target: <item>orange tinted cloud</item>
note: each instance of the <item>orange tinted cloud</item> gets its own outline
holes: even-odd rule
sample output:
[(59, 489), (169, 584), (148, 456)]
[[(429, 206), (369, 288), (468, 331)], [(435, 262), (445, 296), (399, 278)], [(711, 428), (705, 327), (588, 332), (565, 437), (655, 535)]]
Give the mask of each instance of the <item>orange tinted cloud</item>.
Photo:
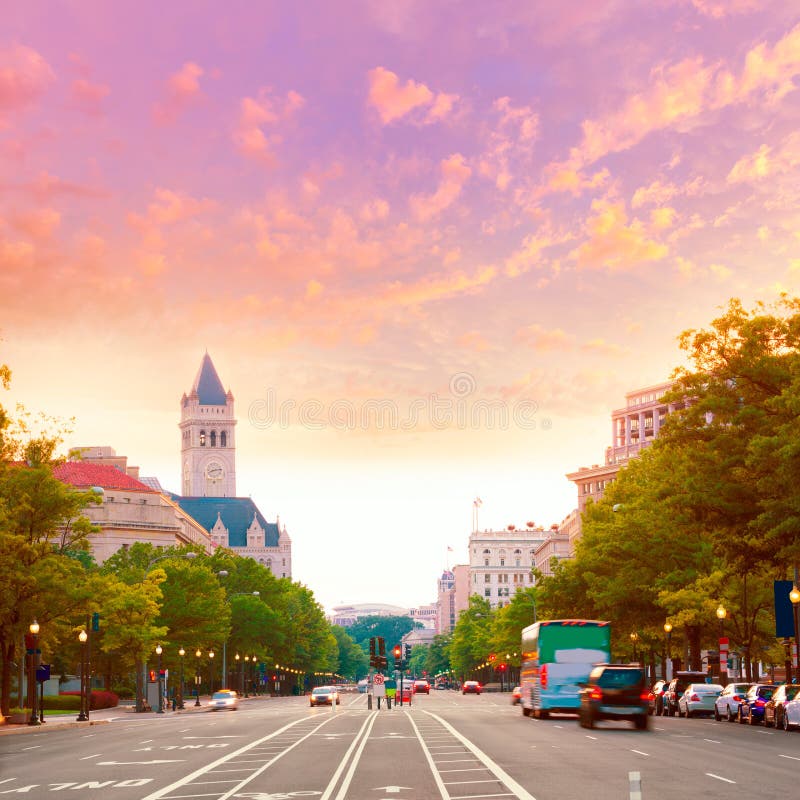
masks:
[(589, 238), (572, 253), (579, 267), (593, 269), (623, 270), (635, 268), (646, 262), (663, 259), (668, 254), (668, 249), (665, 245), (648, 238), (642, 224), (636, 219), (629, 225), (623, 202), (614, 202), (605, 199), (592, 201), (593, 215), (589, 217), (586, 226)]
[(22, 45), (14, 45), (0, 51), (0, 114), (20, 110), (34, 103), (46, 90), (56, 77), (46, 60), (37, 51)]
[(204, 74), (204, 69), (194, 62), (186, 62), (179, 71), (170, 76), (166, 82), (163, 100), (154, 108), (154, 114), (157, 121), (164, 123), (174, 122), (180, 114), (200, 96), (201, 92), (199, 80)]
[(10, 221), (16, 229), (34, 240), (46, 240), (51, 238), (61, 221), (61, 214), (53, 208), (41, 208), (32, 211), (22, 212), (12, 215)]
[(416, 110), (426, 109), (426, 113), (420, 117), (414, 117), (415, 121), (427, 124), (440, 121), (450, 115), (458, 99), (458, 95), (442, 93), (436, 94), (423, 83), (418, 83), (410, 79), (403, 84), (396, 73), (379, 66), (369, 71), (367, 75), (369, 86), (367, 102), (376, 110), (383, 124), (389, 124), (406, 116)]
[(537, 351), (566, 350), (571, 349), (575, 343), (574, 335), (568, 334), (561, 328), (547, 329), (538, 324), (532, 324), (517, 331), (515, 337), (516, 341), (523, 343)]
[(739, 159), (729, 172), (727, 179), (729, 183), (754, 182), (772, 176), (779, 176), (792, 170), (800, 164), (800, 132), (791, 134), (775, 148), (763, 143), (757, 151)]
[(457, 153), (441, 161), (440, 168), (442, 177), (436, 192), (431, 195), (413, 195), (409, 202), (413, 214), (419, 220), (427, 220), (439, 214), (451, 205), (459, 196), (472, 171), (467, 164), (463, 155)]
[(109, 86), (91, 82), (83, 77), (73, 81), (70, 91), (70, 106), (90, 116), (103, 116), (103, 102), (110, 92)]
[(241, 100), (239, 121), (232, 137), (239, 151), (246, 157), (271, 165), (274, 160), (273, 148), (282, 141), (282, 137), (274, 130), (268, 134), (263, 129), (268, 126), (273, 128), (283, 121), (290, 119), (305, 105), (305, 99), (297, 92), (290, 90), (284, 98), (277, 97), (267, 88), (262, 88), (257, 98), (246, 97)]

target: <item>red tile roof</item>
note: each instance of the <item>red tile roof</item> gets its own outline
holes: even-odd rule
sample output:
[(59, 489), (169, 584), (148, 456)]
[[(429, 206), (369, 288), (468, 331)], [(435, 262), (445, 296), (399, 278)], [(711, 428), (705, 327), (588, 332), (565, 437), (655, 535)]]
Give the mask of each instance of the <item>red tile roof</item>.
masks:
[(106, 489), (147, 492), (156, 493), (150, 487), (131, 477), (111, 465), (107, 465), (76, 461), (68, 461), (54, 468), (54, 476), (61, 481), (80, 488), (97, 486)]

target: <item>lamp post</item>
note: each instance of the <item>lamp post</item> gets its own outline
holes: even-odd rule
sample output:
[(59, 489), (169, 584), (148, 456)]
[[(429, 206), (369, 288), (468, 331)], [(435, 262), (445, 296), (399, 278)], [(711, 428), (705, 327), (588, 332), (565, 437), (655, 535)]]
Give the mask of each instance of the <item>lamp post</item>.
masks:
[(162, 714), (164, 713), (163, 693), (163, 682), (162, 659), (162, 655), (163, 649), (159, 643), (154, 650), (158, 656), (158, 680), (157, 684), (158, 688), (158, 706), (157, 713)]
[(244, 694), (243, 689), (242, 661), (238, 652), (236, 652), (234, 658), (237, 667), (236, 671), (237, 677), (237, 687), (240, 694)]
[(673, 628), (672, 623), (666, 621), (663, 626), (666, 636), (666, 658), (667, 664), (665, 664), (665, 679), (670, 677), (667, 673), (669, 668), (671, 674), (671, 632)]
[(249, 655), (245, 655), (244, 659), (245, 665), (243, 666), (244, 686), (244, 695), (247, 699), (248, 695), (249, 663), (250, 659)]
[(257, 693), (255, 689), (256, 681), (256, 657), (254, 654), (251, 658), (252, 684), (251, 682), (251, 694), (256, 695)]
[(89, 721), (89, 704), (87, 700), (86, 661), (86, 648), (88, 637), (86, 630), (82, 629), (78, 635), (81, 648), (81, 671), (80, 694), (80, 712), (77, 721)]
[(177, 708), (182, 710), (184, 707), (184, 662), (185, 650), (182, 646), (178, 651), (180, 658), (180, 671), (178, 693), (178, 697)]
[(716, 610), (716, 615), (719, 621), (719, 658), (720, 682), (723, 686), (727, 685), (728, 680), (727, 667), (727, 661), (729, 641), (724, 635), (724, 621), (727, 615), (727, 611), (721, 603)]
[(30, 725), (40, 725), (37, 710), (37, 701), (36, 672), (38, 665), (39, 650), (38, 645), (38, 636), (40, 628), (38, 623), (35, 619), (29, 626), (30, 637), (29, 644), (30, 646), (26, 648), (29, 652), (28, 677), (28, 695), (31, 706), (31, 716), (28, 723)]
[[(223, 643), (222, 666), (223, 683), (227, 686), (227, 636)], [(240, 592), (229, 595), (228, 599), (239, 596), (247, 596), (260, 597), (260, 591), (254, 591), (250, 592)], [(227, 577), (228, 573), (223, 569), (216, 574), (220, 577)]]
[(210, 695), (213, 695), (214, 691), (214, 682), (213, 661), (215, 654), (213, 650), (209, 650), (208, 654), (209, 660), (209, 687)]
[(632, 659), (634, 663), (638, 663), (637, 645), (638, 639), (638, 633), (633, 632), (629, 635), (632, 643), (633, 653), (633, 659)]
[[(796, 681), (800, 681), (800, 621), (799, 617), (800, 605), (800, 589), (798, 589), (798, 570), (795, 566), (794, 575), (794, 584), (789, 596), (793, 606), (794, 636), (794, 652), (793, 665), (795, 669), (794, 677)], [(789, 680), (787, 675), (787, 681)]]
[(195, 653), (195, 655), (198, 660), (196, 668), (196, 698), (195, 707), (199, 707), (201, 705), (199, 699), (201, 676), (199, 659), (202, 657), (202, 651), (198, 648)]

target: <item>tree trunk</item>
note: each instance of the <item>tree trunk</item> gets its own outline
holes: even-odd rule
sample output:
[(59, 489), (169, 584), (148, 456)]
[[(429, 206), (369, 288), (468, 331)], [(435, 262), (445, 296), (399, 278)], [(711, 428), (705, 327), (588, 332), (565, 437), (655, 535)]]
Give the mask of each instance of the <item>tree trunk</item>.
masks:
[(2, 662), (2, 675), (0, 678), (0, 714), (7, 716), (10, 712), (10, 703), (11, 681), (12, 663), (14, 652), (13, 644), (4, 640), (0, 640), (0, 659)]
[(140, 657), (135, 658), (136, 698), (136, 712), (141, 712), (145, 711), (144, 702), (143, 672), (144, 666)]
[(687, 626), (687, 635), (690, 652), (690, 669), (696, 671), (702, 671), (701, 640), (699, 626)]

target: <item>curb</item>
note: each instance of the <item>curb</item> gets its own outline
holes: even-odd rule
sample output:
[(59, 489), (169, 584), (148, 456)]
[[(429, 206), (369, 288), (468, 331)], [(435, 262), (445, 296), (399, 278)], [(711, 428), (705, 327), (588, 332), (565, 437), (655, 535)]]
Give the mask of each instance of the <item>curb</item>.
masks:
[(89, 727), (97, 725), (108, 724), (111, 720), (102, 720), (97, 720), (62, 722), (47, 722), (42, 725), (12, 724), (7, 723), (0, 726), (0, 736), (18, 734), (25, 734), (42, 733), (54, 730), (61, 730), (78, 727), (79, 728)]

